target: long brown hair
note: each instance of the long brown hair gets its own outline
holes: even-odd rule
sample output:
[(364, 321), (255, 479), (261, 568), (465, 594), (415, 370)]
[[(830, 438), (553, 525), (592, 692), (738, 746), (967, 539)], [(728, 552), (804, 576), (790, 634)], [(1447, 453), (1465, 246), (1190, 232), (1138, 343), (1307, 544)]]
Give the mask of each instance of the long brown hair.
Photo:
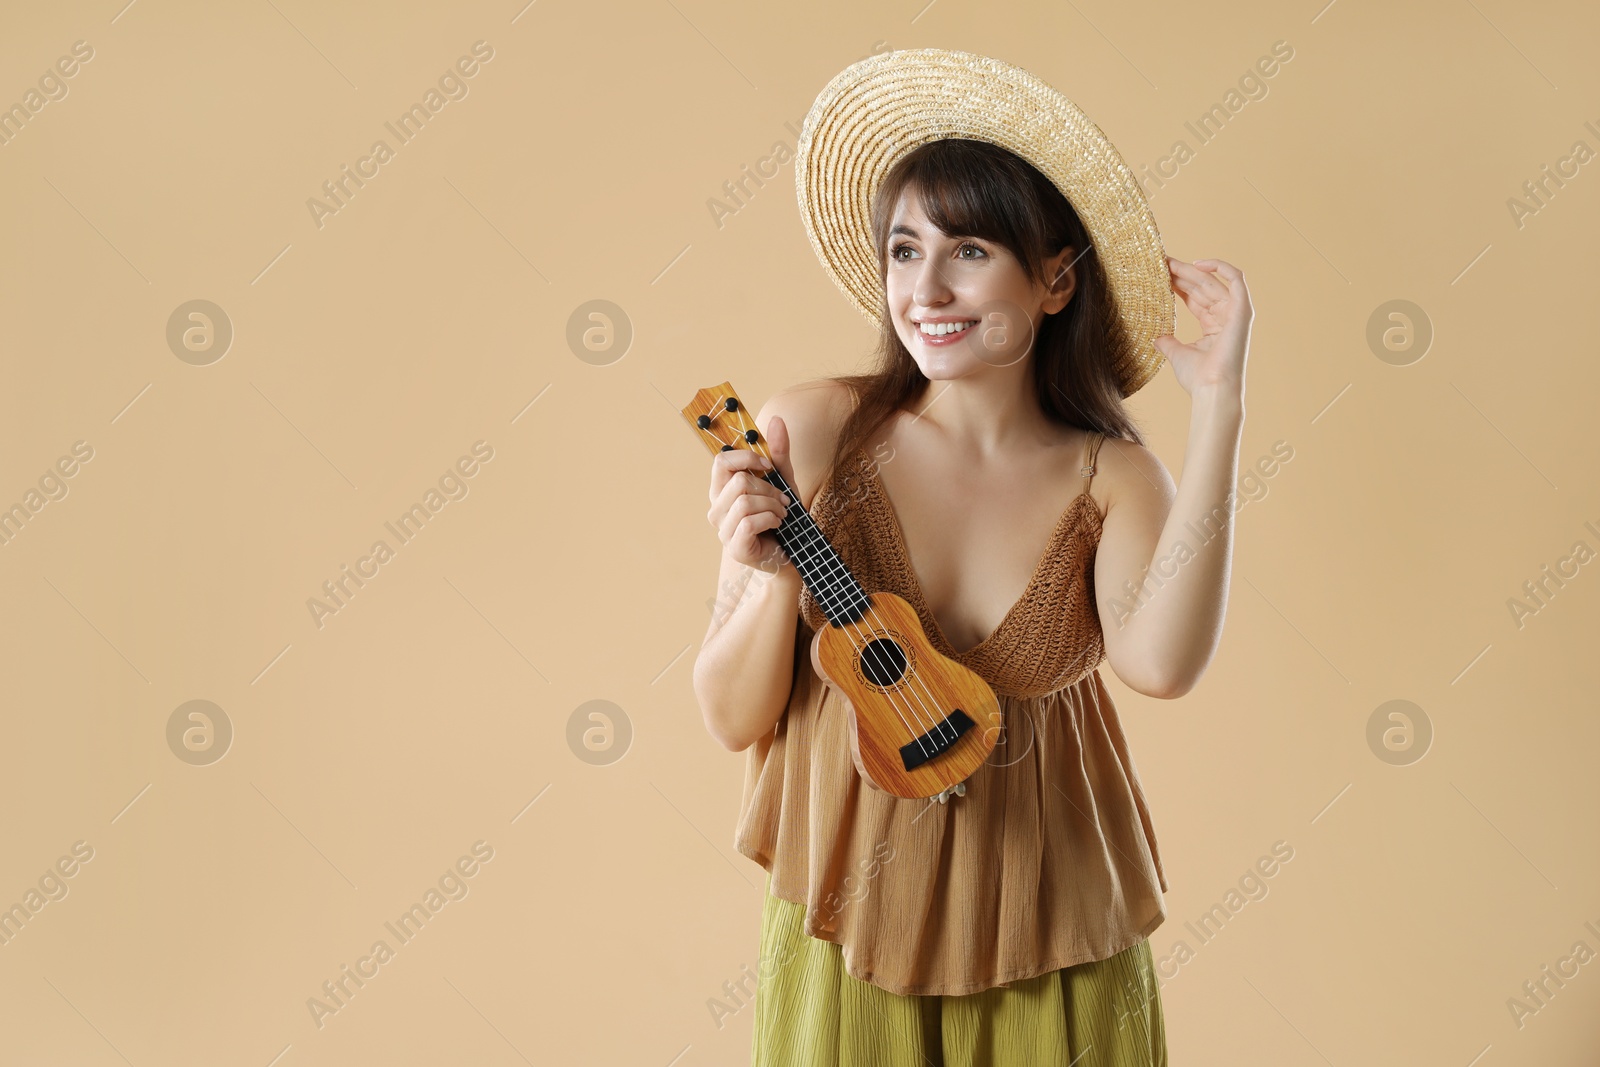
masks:
[[(1033, 282), (1043, 277), (1045, 259), (1071, 245), (1076, 259), (1078, 285), (1065, 309), (1043, 317), (1032, 353), (1032, 375), (1041, 409), (1050, 421), (1141, 443), (1145, 443), (1124, 405), (1120, 384), (1111, 369), (1114, 355), (1128, 345), (1101, 266), (1081, 222), (1068, 200), (1038, 169), (1007, 149), (982, 141), (944, 138), (918, 147), (900, 160), (877, 189), (872, 206), (872, 228), (881, 282), (886, 282), (888, 229), (902, 193), (914, 189), (929, 220), (943, 232), (995, 241), (1012, 252)], [(831, 377), (850, 388), (857, 401), (837, 440), (830, 471), (847, 461), (887, 419), (923, 394), (929, 384), (895, 330), (884, 295), (879, 311), (883, 323), (876, 351), (876, 368), (866, 373)]]

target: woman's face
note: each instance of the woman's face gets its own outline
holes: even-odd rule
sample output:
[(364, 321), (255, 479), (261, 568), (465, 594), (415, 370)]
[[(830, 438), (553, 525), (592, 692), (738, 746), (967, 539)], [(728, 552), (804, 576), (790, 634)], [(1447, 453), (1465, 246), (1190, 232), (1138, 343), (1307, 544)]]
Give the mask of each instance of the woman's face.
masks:
[(1062, 278), (1054, 291), (1029, 280), (1020, 263), (1005, 246), (990, 240), (942, 233), (928, 221), (914, 189), (902, 196), (891, 219), (886, 256), (886, 300), (896, 333), (929, 380), (955, 379), (988, 368), (1018, 365), (1030, 354), (1042, 317), (1065, 308), (1075, 287), (1074, 250), (1068, 247), (1046, 262), (1046, 278)]

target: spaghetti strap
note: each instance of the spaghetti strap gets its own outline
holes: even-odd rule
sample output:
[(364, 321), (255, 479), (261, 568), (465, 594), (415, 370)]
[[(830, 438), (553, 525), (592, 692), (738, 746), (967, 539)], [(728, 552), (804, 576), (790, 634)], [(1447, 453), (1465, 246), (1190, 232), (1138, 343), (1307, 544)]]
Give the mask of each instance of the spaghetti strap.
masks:
[(1097, 456), (1100, 446), (1104, 439), (1104, 433), (1094, 433), (1089, 440), (1086, 452), (1087, 458), (1081, 469), (1081, 474), (1084, 479), (1083, 492), (1088, 492), (1093, 476), (1096, 472), (1096, 464)]

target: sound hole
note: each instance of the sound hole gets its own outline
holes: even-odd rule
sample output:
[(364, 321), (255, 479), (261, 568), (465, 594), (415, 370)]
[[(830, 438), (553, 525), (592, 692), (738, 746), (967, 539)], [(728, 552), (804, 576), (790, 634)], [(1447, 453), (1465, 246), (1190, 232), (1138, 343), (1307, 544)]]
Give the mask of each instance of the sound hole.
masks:
[(860, 659), (862, 674), (870, 682), (881, 687), (892, 687), (905, 675), (907, 659), (903, 650), (896, 642), (887, 638), (878, 638), (867, 644), (863, 650)]

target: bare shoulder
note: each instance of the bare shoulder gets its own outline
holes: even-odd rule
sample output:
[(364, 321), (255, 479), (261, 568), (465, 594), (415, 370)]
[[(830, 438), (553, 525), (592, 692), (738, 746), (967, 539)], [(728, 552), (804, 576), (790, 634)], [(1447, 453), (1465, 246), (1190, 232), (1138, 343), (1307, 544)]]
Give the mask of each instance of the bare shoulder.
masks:
[(1145, 446), (1129, 440), (1107, 437), (1101, 445), (1096, 459), (1097, 475), (1093, 487), (1101, 498), (1103, 514), (1109, 519), (1116, 508), (1137, 515), (1153, 513), (1165, 515), (1176, 496), (1176, 484), (1161, 460)]
[(764, 438), (769, 438), (770, 419), (775, 415), (782, 420), (788, 436), (789, 462), (792, 471), (791, 486), (800, 497), (802, 506), (809, 507), (823, 480), (840, 432), (853, 408), (854, 400), (849, 387), (833, 379), (821, 378), (787, 387), (774, 394), (757, 413), (756, 423)]

